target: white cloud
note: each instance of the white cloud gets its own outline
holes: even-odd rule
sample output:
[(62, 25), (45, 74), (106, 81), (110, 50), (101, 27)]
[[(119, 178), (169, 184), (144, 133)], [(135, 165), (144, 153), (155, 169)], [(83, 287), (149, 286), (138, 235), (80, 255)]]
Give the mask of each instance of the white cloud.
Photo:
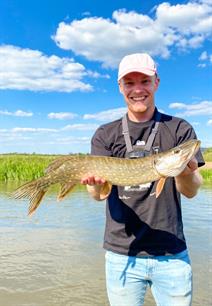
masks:
[(127, 111), (126, 107), (122, 107), (124, 108), (111, 109), (94, 114), (86, 114), (82, 117), (85, 119), (93, 119), (99, 121), (112, 121), (122, 117), (126, 112)]
[(176, 103), (172, 103), (168, 106), (172, 109), (182, 109), (183, 108), (184, 109), (188, 107), (187, 105), (183, 103), (175, 102)]
[(52, 112), (48, 114), (48, 118), (52, 119), (56, 119), (63, 120), (72, 119), (78, 116), (77, 114), (68, 112), (62, 112), (56, 113)]
[(52, 144), (68, 145), (73, 144), (84, 144), (82, 143), (90, 144), (90, 139), (91, 141), (90, 137), (76, 137), (72, 136), (70, 137), (65, 137), (56, 139)]
[(27, 132), (25, 133), (45, 133), (54, 132), (58, 132), (58, 130), (57, 129), (45, 128), (36, 128), (20, 127), (16, 127), (10, 130), (14, 133)]
[(192, 124), (191, 122), (192, 126), (200, 126), (200, 122), (192, 122)]
[(70, 23), (61, 22), (58, 26), (55, 36), (53, 38), (59, 47), (66, 50), (70, 50), (85, 57), (90, 60), (102, 62), (104, 66), (108, 66), (112, 67), (116, 66), (122, 56), (131, 52), (147, 52), (154, 56), (155, 54), (165, 58), (169, 57), (172, 46), (182, 49), (199, 48), (205, 40), (211, 37), (212, 31), (212, 1), (193, 1), (186, 4), (180, 4), (172, 5), (167, 2), (162, 3), (154, 8), (155, 15), (152, 17), (132, 11), (128, 12), (125, 10), (114, 11), (111, 19), (105, 19), (101, 17), (89, 17), (78, 20), (74, 20)]
[(182, 117), (189, 116), (210, 115), (212, 114), (212, 101), (203, 101), (196, 104), (192, 104), (176, 103), (172, 103), (168, 106), (172, 109), (185, 110), (180, 113), (175, 114), (178, 116), (184, 116)]
[(0, 150), (2, 153), (11, 152), (25, 152), (30, 153), (34, 152), (39, 153), (44, 153), (51, 154), (49, 153), (62, 154), (84, 152), (86, 153), (90, 151), (90, 147), (91, 135), (93, 134), (94, 130), (98, 128), (98, 124), (85, 123), (79, 124), (67, 125), (56, 129), (52, 128), (38, 127), (18, 127), (7, 129), (0, 129)]
[(204, 63), (200, 63), (202, 64), (198, 64), (198, 67), (203, 68), (205, 68), (207, 65)]
[(92, 131), (98, 128), (99, 125), (98, 124), (94, 124), (88, 123), (87, 124), (83, 123), (76, 123), (78, 124), (67, 125), (63, 127), (55, 129), (53, 128), (32, 127), (17, 127), (10, 129), (0, 129), (0, 134), (5, 135), (8, 133), (18, 134), (27, 133), (35, 134), (48, 133), (53, 133), (53, 134), (57, 133), (62, 135), (63, 132), (72, 130), (76, 132), (77, 131)]
[(106, 74), (101, 74), (95, 71), (92, 71), (88, 70), (87, 73), (88, 76), (94, 78), (101, 78), (110, 79), (110, 75)]
[[(85, 152), (85, 153), (89, 152), (91, 136), (75, 136), (74, 135), (65, 137), (65, 134), (57, 134), (57, 136), (53, 133), (54, 134), (49, 133), (47, 139), (45, 133), (43, 136), (39, 133), (34, 132), (30, 134), (24, 134), (17, 132), (16, 133), (11, 130), (7, 130), (7, 132), (2, 134), (0, 138), (0, 149), (1, 153), (9, 153), (13, 152), (26, 153), (34, 153), (32, 152), (51, 154), (49, 153), (58, 154), (66, 154), (72, 152), (72, 153)], [(37, 145), (39, 141), (39, 146)]]
[(171, 28), (177, 31), (179, 34), (184, 35), (192, 34), (195, 35), (204, 35), (211, 34), (211, 24), (212, 20), (211, 16), (212, 8), (212, 3), (205, 4), (207, 3), (193, 2), (189, 2), (185, 4), (181, 4), (171, 5), (167, 2), (160, 4), (157, 8), (156, 14), (158, 23), (165, 28)]
[(37, 50), (23, 49), (9, 45), (0, 45), (0, 89), (13, 89), (20, 90), (43, 91), (49, 91), (70, 92), (78, 90), (81, 91), (92, 91), (92, 85), (83, 82), (82, 78), (87, 75), (85, 67), (81, 64), (76, 62), (70, 58), (61, 58), (54, 55), (48, 56)]
[(20, 110), (18, 110), (14, 112), (10, 112), (6, 110), (2, 111), (4, 110), (0, 110), (0, 115), (10, 116), (21, 117), (29, 117), (33, 116), (33, 113), (31, 112), (27, 112)]
[(207, 124), (208, 126), (212, 126), (212, 119), (208, 120)]
[(200, 56), (199, 59), (199, 60), (203, 61), (201, 60), (207, 60), (208, 56), (206, 51), (203, 51)]
[(96, 130), (98, 127), (98, 125), (97, 124), (74, 124), (70, 125), (66, 125), (65, 127), (61, 128), (62, 131), (68, 131), (72, 130), (76, 131), (78, 131), (76, 130), (81, 131)]
[(212, 54), (208, 54), (207, 51), (203, 51), (200, 56), (199, 58), (200, 64), (199, 62), (198, 67), (204, 68), (210, 64), (212, 64)]

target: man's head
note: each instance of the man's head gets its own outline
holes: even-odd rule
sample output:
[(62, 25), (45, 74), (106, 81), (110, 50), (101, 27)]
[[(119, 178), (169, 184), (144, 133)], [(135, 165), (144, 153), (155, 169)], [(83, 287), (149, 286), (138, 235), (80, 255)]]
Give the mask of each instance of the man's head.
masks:
[(123, 95), (128, 107), (128, 113), (131, 119), (134, 120), (139, 119), (138, 118), (146, 120), (152, 116), (154, 112), (155, 107), (154, 100), (154, 94), (157, 89), (159, 84), (159, 79), (156, 70), (156, 66), (153, 60), (149, 55), (144, 53), (138, 54), (133, 54), (125, 56), (120, 63), (119, 67), (118, 78), (119, 87), (120, 91)]

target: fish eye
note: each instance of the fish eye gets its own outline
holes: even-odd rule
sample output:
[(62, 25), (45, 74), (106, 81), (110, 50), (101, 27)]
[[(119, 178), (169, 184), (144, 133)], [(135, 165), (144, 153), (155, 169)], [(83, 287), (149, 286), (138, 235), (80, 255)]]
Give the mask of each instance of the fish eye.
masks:
[(176, 154), (180, 153), (180, 149), (175, 149), (174, 152), (174, 154)]

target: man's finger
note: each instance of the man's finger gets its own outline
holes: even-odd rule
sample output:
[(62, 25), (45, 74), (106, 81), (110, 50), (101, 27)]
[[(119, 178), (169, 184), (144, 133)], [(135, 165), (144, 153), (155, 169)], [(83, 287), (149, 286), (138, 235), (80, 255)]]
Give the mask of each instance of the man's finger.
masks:
[(192, 158), (189, 162), (187, 166), (189, 167), (191, 171), (193, 171), (197, 169), (198, 167), (198, 163), (196, 158)]

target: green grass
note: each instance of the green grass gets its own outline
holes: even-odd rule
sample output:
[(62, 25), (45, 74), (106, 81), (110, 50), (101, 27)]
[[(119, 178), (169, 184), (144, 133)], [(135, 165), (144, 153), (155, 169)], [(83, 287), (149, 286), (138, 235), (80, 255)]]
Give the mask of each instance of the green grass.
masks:
[(44, 170), (50, 162), (58, 156), (44, 155), (39, 155), (31, 154), (33, 155), (25, 154), (8, 154), (6, 155), (0, 155), (0, 181), (26, 181), (35, 179), (43, 175), (44, 171)]
[(212, 169), (200, 169), (200, 172), (203, 178), (204, 182), (204, 184), (212, 184)]
[[(200, 167), (200, 172), (203, 178), (204, 182), (204, 184), (212, 184), (212, 169), (201, 169)], [(203, 154), (205, 162), (212, 162), (212, 148), (209, 148), (205, 150)]]
[(206, 149), (203, 155), (206, 162), (211, 162), (212, 160), (212, 148), (207, 148), (209, 149)]

